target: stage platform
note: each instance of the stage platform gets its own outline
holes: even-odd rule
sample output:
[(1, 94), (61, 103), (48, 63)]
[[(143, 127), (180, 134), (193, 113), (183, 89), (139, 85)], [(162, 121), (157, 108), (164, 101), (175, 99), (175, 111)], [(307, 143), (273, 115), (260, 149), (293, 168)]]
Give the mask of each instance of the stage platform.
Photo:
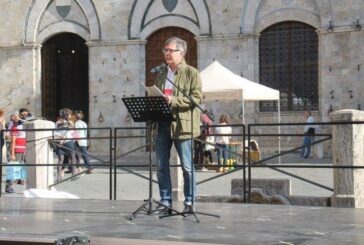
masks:
[[(157, 214), (152, 215), (140, 214), (132, 221), (127, 217), (143, 203), (138, 201), (83, 200), (15, 198), (1, 197), (0, 202), (0, 244), (52, 244), (54, 240), (72, 236), (89, 236), (90, 244), (147, 244), (151, 245), (158, 244), (299, 244), (364, 244), (364, 209), (347, 209), (268, 205), (262, 205), (214, 203), (197, 203), (197, 211), (219, 214), (221, 218), (197, 215), (201, 222), (197, 223), (192, 215), (186, 218), (177, 216), (160, 219)], [(175, 203), (174, 208), (182, 211), (183, 203)], [(24, 243), (30, 240), (34, 243)]]

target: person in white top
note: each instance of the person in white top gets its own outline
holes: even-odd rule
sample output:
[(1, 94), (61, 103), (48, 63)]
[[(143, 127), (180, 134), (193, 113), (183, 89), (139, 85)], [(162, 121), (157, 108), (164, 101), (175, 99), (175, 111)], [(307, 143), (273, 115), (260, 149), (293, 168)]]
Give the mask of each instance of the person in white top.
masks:
[(306, 111), (305, 110), (304, 115), (306, 119), (306, 123), (307, 123), (304, 128), (304, 136), (305, 134), (303, 141), (302, 148), (300, 156), (303, 158), (307, 158), (310, 157), (312, 139), (315, 133), (315, 125), (309, 125), (315, 123), (315, 121), (313, 117), (312, 116), (310, 111)]
[(224, 167), (221, 165), (226, 165), (228, 152), (227, 151), (229, 143), (231, 136), (228, 135), (232, 133), (232, 128), (229, 126), (225, 126), (229, 123), (229, 119), (226, 114), (222, 114), (219, 119), (219, 123), (220, 127), (215, 127), (215, 131), (217, 135), (215, 140), (216, 142), (217, 149), (218, 167), (217, 172), (224, 172)]
[[(87, 130), (88, 126), (87, 126), (86, 122), (83, 121), (84, 116), (82, 111), (76, 111), (75, 114), (76, 117), (75, 128), (80, 130), (77, 130), (77, 136), (79, 137), (76, 141), (76, 149), (81, 153), (82, 157), (87, 168), (86, 174), (91, 174), (92, 169), (88, 155), (87, 146), (88, 148), (88, 143), (87, 136), (88, 138)], [(77, 157), (77, 161), (79, 162), (79, 157)]]
[[(65, 155), (69, 156), (70, 160), (72, 175), (77, 175), (75, 164), (76, 166), (76, 159), (74, 149), (75, 151), (75, 143), (73, 139), (75, 130), (67, 130), (75, 127), (71, 119), (72, 112), (69, 108), (64, 108), (59, 111), (59, 118), (56, 123), (56, 129), (54, 133), (55, 138), (58, 142), (59, 140), (59, 144), (56, 148), (56, 153), (58, 156), (58, 166), (57, 171), (58, 169), (57, 182), (61, 181), (64, 175), (63, 167)], [(79, 177), (73, 177), (72, 181), (73, 180)]]

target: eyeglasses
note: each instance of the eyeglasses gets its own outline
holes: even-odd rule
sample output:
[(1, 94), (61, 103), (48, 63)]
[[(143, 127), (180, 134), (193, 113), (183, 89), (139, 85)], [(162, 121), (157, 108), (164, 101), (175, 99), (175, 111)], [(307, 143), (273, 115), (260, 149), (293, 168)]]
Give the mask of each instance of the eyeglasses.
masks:
[(173, 53), (181, 50), (177, 49), (168, 49), (164, 48), (163, 50), (162, 48), (162, 51), (164, 54), (169, 53)]

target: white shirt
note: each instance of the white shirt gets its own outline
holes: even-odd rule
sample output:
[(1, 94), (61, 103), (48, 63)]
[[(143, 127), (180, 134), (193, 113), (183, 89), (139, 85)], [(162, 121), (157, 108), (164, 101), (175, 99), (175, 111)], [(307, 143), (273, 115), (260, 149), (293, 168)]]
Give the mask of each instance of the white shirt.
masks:
[[(217, 127), (215, 128), (216, 134), (231, 134), (232, 132), (232, 128), (229, 126), (226, 126), (222, 127)], [(229, 144), (229, 138), (230, 140), (231, 136), (221, 136), (217, 135), (215, 141), (216, 139), (216, 143), (221, 144)], [(226, 123), (223, 123), (219, 125), (226, 125)]]
[[(313, 117), (311, 116), (310, 115), (307, 119), (306, 123), (308, 124), (312, 124), (316, 122), (315, 121)], [(305, 133), (307, 133), (310, 127), (311, 128), (315, 128), (315, 125), (305, 125), (304, 130)]]
[[(87, 130), (76, 130), (78, 131), (78, 135), (80, 139), (77, 140), (79, 146), (87, 146), (87, 139), (81, 139), (83, 138), (87, 138)], [(82, 120), (78, 120), (75, 124), (75, 128), (87, 128), (87, 124), (83, 121)]]

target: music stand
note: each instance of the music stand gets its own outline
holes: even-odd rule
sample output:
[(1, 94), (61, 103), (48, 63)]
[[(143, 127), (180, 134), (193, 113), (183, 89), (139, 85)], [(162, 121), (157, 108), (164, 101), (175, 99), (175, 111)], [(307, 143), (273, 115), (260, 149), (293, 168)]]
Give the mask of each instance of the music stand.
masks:
[[(131, 116), (134, 122), (143, 122), (150, 123), (150, 126), (153, 122), (166, 121), (174, 121), (170, 108), (166, 102), (165, 98), (160, 96), (161, 97), (139, 97), (121, 98)], [(147, 130), (147, 138), (149, 141), (149, 198), (144, 200), (144, 203), (137, 209), (133, 213), (129, 218), (131, 220), (135, 218), (140, 212), (144, 210), (149, 215), (153, 213), (152, 206), (153, 202), (168, 209), (178, 215), (184, 215), (180, 212), (153, 199), (152, 182), (152, 139), (153, 141), (152, 132), (152, 126)]]

